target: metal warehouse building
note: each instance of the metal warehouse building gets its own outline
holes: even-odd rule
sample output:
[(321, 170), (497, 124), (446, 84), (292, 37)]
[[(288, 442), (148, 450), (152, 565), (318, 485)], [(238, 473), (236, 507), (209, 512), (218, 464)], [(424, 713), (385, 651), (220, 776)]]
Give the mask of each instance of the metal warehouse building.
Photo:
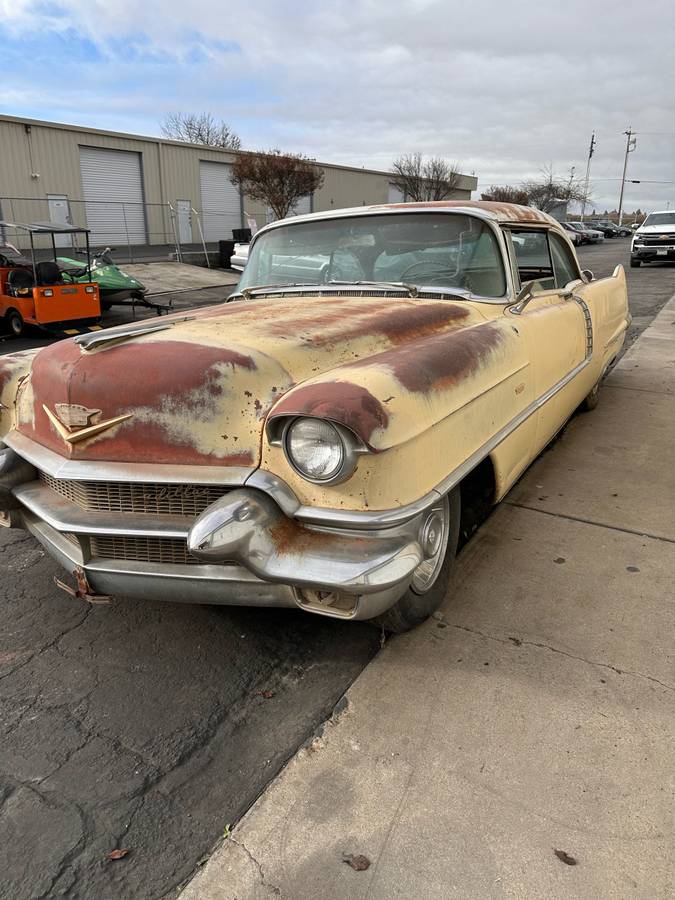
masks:
[[(271, 219), (268, 210), (246, 197), (229, 181), (234, 152), (157, 138), (139, 136), (0, 115), (0, 218), (11, 221), (55, 221), (90, 227), (92, 244), (136, 247), (154, 245), (198, 245), (232, 238), (232, 229), (244, 227), (249, 215), (260, 225)], [(403, 198), (386, 172), (319, 163), (325, 174), (324, 184), (315, 194), (302, 199), (294, 212), (298, 213), (388, 202), (400, 202)], [(470, 198), (478, 183), (475, 177), (462, 175), (454, 198)], [(67, 246), (70, 239), (67, 235), (60, 237), (61, 246)]]

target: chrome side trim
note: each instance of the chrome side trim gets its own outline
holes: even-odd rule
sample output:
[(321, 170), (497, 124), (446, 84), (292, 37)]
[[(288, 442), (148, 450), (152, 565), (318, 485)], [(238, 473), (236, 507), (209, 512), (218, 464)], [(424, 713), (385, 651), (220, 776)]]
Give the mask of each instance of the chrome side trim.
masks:
[(3, 439), (10, 448), (37, 468), (53, 477), (71, 480), (145, 482), (208, 484), (217, 484), (225, 486), (241, 486), (254, 471), (256, 467), (243, 467), (183, 465), (86, 461), (67, 459), (41, 445), (17, 431), (12, 429)]
[(99, 332), (80, 335), (74, 339), (77, 344), (85, 350), (108, 343), (112, 342), (165, 330), (171, 327), (173, 323), (163, 323), (141, 325), (137, 323), (136, 324), (120, 326)]
[[(590, 364), (592, 357), (588, 356), (565, 376), (538, 398), (533, 401), (443, 479), (435, 488), (413, 503), (398, 508), (380, 511), (351, 511), (301, 506), (292, 514), (298, 520), (313, 524), (344, 528), (369, 529), (386, 528), (401, 524), (419, 514), (458, 484), (467, 475), (504, 440), (550, 399), (570, 382), (585, 368)], [(264, 474), (260, 471), (256, 473), (260, 484)], [(279, 495), (279, 485), (275, 487)]]

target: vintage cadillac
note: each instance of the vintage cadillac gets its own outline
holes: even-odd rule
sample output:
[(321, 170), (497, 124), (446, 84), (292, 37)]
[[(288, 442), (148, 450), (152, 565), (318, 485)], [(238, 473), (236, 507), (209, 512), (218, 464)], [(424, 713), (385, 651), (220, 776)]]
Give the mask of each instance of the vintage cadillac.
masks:
[(27, 529), (75, 579), (72, 592), (90, 601), (109, 595), (205, 603), (292, 607), (339, 618), (374, 621), (393, 631), (406, 630), (430, 616), (446, 595), (461, 528), (470, 532), (478, 507), (497, 503), (577, 408), (595, 406), (601, 380), (622, 346), (630, 319), (623, 268), (600, 280), (580, 269), (573, 247), (557, 221), (534, 209), (498, 203), (446, 201), (340, 210), (275, 222), (256, 234), (238, 289), (225, 303), (156, 321), (115, 328), (0, 359), (0, 516), (4, 525)]

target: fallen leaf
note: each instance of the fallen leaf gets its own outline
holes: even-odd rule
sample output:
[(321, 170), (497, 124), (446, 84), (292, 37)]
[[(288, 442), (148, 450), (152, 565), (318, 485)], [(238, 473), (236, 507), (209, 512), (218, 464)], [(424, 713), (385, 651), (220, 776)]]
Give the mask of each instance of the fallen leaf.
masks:
[(224, 839), (228, 839), (231, 835), (231, 831), (229, 823), (224, 826), (223, 835)]
[(257, 694), (265, 699), (270, 699), (274, 696), (274, 692), (269, 690), (262, 690), (257, 692)]
[(563, 850), (555, 849), (554, 847), (554, 852), (557, 858), (567, 865), (572, 866), (578, 865), (576, 858), (568, 854)]
[(343, 854), (343, 861), (356, 871), (363, 871), (368, 869), (371, 864), (370, 860), (364, 855)]
[(108, 853), (106, 859), (113, 861), (115, 860), (119, 860), (127, 856), (130, 851), (127, 847), (127, 849), (116, 849)]

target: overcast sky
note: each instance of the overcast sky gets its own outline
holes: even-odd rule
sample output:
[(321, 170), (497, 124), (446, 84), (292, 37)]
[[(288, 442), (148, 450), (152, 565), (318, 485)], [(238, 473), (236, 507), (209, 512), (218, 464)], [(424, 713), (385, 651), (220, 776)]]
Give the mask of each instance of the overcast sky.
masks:
[(675, 208), (675, 183), (675, 171), (675, 0), (651, 0), (646, 6), (631, 0), (464, 0), (320, 0), (312, 4), (282, 0), (250, 0), (244, 3), (203, 0), (0, 0), (0, 36), (3, 48), (3, 113), (147, 134), (158, 134), (161, 116), (173, 110), (207, 110), (231, 123), (247, 149), (279, 147), (328, 161), (386, 169), (396, 155), (416, 150), (462, 162), (462, 171), (479, 175), (479, 191), (494, 183), (519, 183), (550, 163), (559, 174), (584, 173), (591, 132), (595, 130), (598, 143), (590, 174), (598, 210), (617, 206), (626, 128), (637, 130), (637, 149), (630, 157), (628, 177), (643, 181), (627, 185), (626, 208)]

